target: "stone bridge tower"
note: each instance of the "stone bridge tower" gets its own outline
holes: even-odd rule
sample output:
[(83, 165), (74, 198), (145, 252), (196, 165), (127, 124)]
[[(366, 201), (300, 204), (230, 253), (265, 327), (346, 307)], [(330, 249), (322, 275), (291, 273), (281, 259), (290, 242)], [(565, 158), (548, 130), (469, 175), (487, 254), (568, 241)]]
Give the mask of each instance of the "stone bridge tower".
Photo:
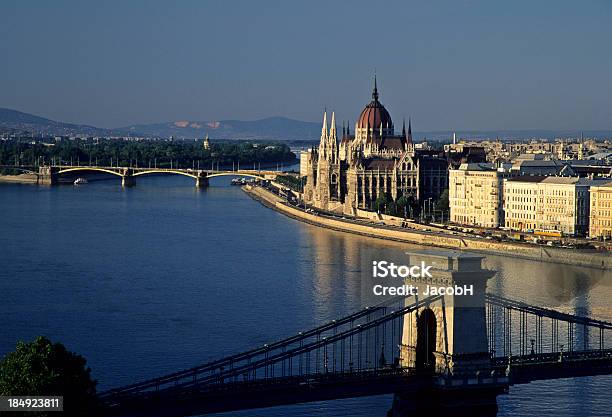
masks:
[[(418, 287), (419, 299), (423, 299), (423, 293), (429, 288), (452, 288), (458, 291), (451, 295), (444, 295), (441, 299), (421, 308), (414, 314), (406, 316), (402, 335), (401, 356), (403, 365), (454, 376), (465, 375), (474, 375), (475, 371), (490, 369), (490, 362), (486, 323), (485, 293), (487, 280), (491, 278), (495, 272), (481, 268), (483, 256), (443, 250), (439, 251), (433, 250), (409, 253), (409, 265), (420, 265), (422, 261), (427, 265), (432, 265), (431, 278), (408, 282)], [(463, 295), (459, 295), (459, 291), (463, 291)]]

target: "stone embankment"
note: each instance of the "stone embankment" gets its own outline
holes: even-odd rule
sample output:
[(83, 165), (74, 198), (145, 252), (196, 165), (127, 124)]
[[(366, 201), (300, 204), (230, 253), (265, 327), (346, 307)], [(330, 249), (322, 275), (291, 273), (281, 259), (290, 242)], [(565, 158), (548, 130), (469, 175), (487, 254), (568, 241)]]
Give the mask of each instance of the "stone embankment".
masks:
[(607, 270), (612, 269), (612, 257), (609, 253), (572, 249), (568, 249), (529, 244), (528, 243), (500, 242), (470, 237), (457, 236), (439, 232), (432, 232), (403, 229), (398, 227), (372, 224), (363, 221), (323, 215), (305, 211), (288, 204), (277, 195), (261, 187), (246, 186), (242, 188), (250, 195), (268, 207), (272, 208), (290, 217), (315, 225), (335, 230), (383, 239), (422, 245), (471, 251), (488, 254), (514, 257), (531, 260), (597, 268)]
[(37, 183), (38, 179), (37, 175), (33, 174), (22, 174), (18, 175), (0, 175), (0, 182), (17, 183)]

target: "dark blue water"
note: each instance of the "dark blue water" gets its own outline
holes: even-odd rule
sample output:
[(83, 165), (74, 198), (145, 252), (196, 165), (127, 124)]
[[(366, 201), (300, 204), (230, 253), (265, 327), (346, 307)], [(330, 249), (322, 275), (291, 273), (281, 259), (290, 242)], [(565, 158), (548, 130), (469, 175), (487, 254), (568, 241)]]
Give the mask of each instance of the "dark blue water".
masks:
[[(0, 184), (0, 356), (13, 349), (17, 341), (45, 335), (86, 356), (101, 390), (178, 370), (287, 336), (355, 310), (367, 302), (372, 288), (364, 284), (365, 266), (373, 259), (402, 258), (407, 246), (324, 230), (289, 219), (257, 203), (224, 178), (214, 179), (206, 191), (196, 191), (191, 179), (180, 177), (139, 178), (136, 188), (122, 189), (116, 180), (93, 182), (85, 186), (44, 187)], [(558, 309), (612, 320), (612, 286), (610, 274), (587, 269), (536, 263), (501, 257), (488, 257), (486, 266), (500, 271), (488, 286), (491, 292)], [(499, 397), (500, 416), (610, 416), (612, 376), (539, 382), (512, 388), (510, 395)], [(234, 413), (246, 416), (383, 416), (392, 404), (390, 395)]]

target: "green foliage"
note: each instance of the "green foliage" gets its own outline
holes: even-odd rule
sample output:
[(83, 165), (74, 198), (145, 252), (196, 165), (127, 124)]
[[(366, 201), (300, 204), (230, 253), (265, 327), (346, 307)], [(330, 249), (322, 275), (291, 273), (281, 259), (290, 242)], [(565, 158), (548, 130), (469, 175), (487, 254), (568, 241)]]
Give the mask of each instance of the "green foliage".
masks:
[(405, 214), (408, 218), (412, 217), (413, 219), (418, 210), (418, 202), (411, 196), (402, 195), (397, 199), (396, 204), (396, 215), (404, 217)]
[[(91, 371), (83, 357), (77, 354), (70, 352), (61, 344), (52, 342), (44, 337), (38, 337), (32, 343), (19, 342), (14, 352), (9, 353), (0, 360), (0, 395), (64, 395), (64, 415), (96, 415), (96, 381), (92, 380), (90, 375)], [(37, 412), (29, 415), (36, 416), (53, 416), (58, 413)]]
[(374, 210), (378, 212), (384, 213), (386, 206), (390, 200), (385, 194), (380, 194), (375, 201), (374, 206)]
[(449, 190), (447, 189), (442, 192), (436, 203), (436, 209), (439, 210), (445, 211), (445, 212), (449, 210)]
[(302, 179), (292, 176), (286, 175), (276, 177), (276, 182), (286, 186), (291, 189), (295, 191), (302, 192), (303, 190), (303, 186), (306, 182), (306, 177), (300, 178)]
[(295, 162), (296, 156), (287, 145), (279, 143), (227, 142), (212, 143), (209, 149), (204, 149), (201, 141), (177, 141), (145, 140), (137, 141), (114, 139), (64, 140), (51, 144), (34, 143), (16, 140), (0, 141), (0, 164), (5, 165), (19, 164), (24, 165), (36, 165), (44, 160), (48, 165), (54, 158), (57, 164), (60, 159), (66, 164), (71, 163), (85, 165), (89, 163), (108, 166), (117, 164), (125, 166), (134, 165), (145, 167), (150, 164), (168, 168), (172, 162), (174, 167), (190, 168), (199, 163), (201, 169), (210, 169), (212, 165), (227, 166), (240, 163), (246, 168), (252, 168), (254, 163), (259, 164), (287, 162)]
[(402, 196), (398, 198), (396, 202), (397, 208), (399, 210), (404, 210), (402, 209), (410, 204), (410, 202), (406, 195), (402, 195)]

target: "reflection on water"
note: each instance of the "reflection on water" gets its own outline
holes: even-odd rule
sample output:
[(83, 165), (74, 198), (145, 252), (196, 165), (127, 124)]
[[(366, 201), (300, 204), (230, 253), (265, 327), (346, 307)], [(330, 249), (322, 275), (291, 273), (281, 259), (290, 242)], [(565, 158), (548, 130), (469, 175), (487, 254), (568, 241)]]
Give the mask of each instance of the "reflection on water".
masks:
[[(372, 294), (371, 261), (384, 260), (405, 263), (405, 252), (420, 247), (345, 234), (307, 225), (281, 215), (248, 198), (236, 187), (229, 187), (229, 179), (216, 179), (207, 191), (194, 191), (192, 179), (175, 177), (141, 178), (135, 188), (123, 191), (115, 181), (92, 183), (85, 187), (63, 187), (49, 188), (0, 185), (0, 246), (0, 316), (4, 319), (0, 340), (0, 355), (14, 348), (16, 341), (44, 333), (86, 356), (102, 389), (180, 369), (223, 355), (266, 343), (378, 302)], [(612, 278), (608, 272), (489, 255), (483, 265), (499, 272), (489, 282), (489, 292), (543, 306), (612, 321)], [(499, 397), (499, 416), (604, 416), (612, 407), (609, 394), (612, 376), (539, 382), (511, 388), (511, 395)], [(391, 406), (391, 395), (230, 413), (239, 416), (384, 416)]]

